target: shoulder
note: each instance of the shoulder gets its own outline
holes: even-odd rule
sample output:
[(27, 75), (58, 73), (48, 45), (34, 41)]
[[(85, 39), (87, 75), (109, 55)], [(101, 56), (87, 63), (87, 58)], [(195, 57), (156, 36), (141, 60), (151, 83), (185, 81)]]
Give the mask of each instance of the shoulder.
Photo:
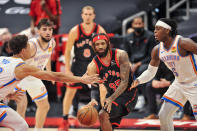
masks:
[(78, 35), (78, 25), (74, 26), (74, 27), (70, 29), (69, 33), (69, 37), (73, 37), (71, 38), (76, 39)]
[(128, 58), (128, 55), (126, 51), (120, 49), (116, 49), (116, 54), (117, 52), (116, 56), (117, 60), (120, 60), (122, 58)]
[(182, 36), (179, 38), (179, 42), (180, 44), (184, 44), (188, 43), (193, 42), (193, 40), (189, 38), (183, 37)]
[(78, 26), (80, 25), (75, 25), (74, 27), (70, 29), (69, 33), (76, 33), (77, 32), (79, 27)]
[(96, 64), (94, 61), (94, 58), (89, 64), (87, 68), (88, 74), (91, 74), (89, 75), (97, 73), (97, 69)]
[(156, 59), (159, 59), (159, 50), (160, 44), (157, 45), (152, 49), (151, 56)]
[(160, 47), (160, 44), (157, 44), (157, 46), (156, 44), (152, 50), (152, 52), (158, 52)]
[(104, 28), (100, 25), (98, 25), (98, 27), (99, 31), (97, 32), (101, 33), (105, 33), (106, 35), (106, 32)]

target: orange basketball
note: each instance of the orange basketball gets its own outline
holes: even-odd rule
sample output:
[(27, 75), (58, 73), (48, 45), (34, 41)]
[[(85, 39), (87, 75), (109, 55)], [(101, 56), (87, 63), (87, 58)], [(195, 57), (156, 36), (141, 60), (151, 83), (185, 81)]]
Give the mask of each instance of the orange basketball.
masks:
[(84, 106), (78, 110), (77, 117), (79, 121), (82, 125), (89, 126), (90, 126), (96, 123), (96, 122), (98, 118), (98, 113), (96, 109), (97, 108), (92, 107), (94, 106), (87, 105), (85, 106)]

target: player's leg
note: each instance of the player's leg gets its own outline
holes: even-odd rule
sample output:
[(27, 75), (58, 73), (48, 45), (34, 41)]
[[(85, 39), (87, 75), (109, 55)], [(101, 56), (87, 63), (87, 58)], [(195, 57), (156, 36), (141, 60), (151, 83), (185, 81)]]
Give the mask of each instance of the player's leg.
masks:
[[(131, 96), (123, 95), (119, 97), (118, 97), (112, 104), (110, 113), (109, 113), (103, 109), (99, 112), (99, 118), (101, 126), (102, 131), (111, 131), (114, 129), (112, 128), (118, 127), (123, 116), (127, 115), (128, 113), (127, 107), (125, 105), (128, 101), (130, 97)], [(135, 103), (136, 105), (136, 102)]]
[(36, 121), (35, 126), (35, 131), (38, 131), (42, 129), (40, 128), (43, 128), (46, 117), (48, 112), (50, 108), (50, 106), (48, 100), (48, 94), (45, 86), (41, 80), (34, 77), (32, 77), (28, 79), (25, 84), (28, 93), (32, 99), (36, 104), (37, 108), (36, 110), (35, 121)]
[(50, 105), (48, 101), (48, 97), (46, 97), (40, 100), (36, 100), (35, 102), (37, 107), (35, 118), (36, 119), (35, 128), (37, 128), (39, 128), (34, 130), (36, 130), (38, 131), (38, 129), (40, 128), (43, 128), (45, 120), (47, 116), (47, 114), (50, 108)]
[[(28, 129), (28, 125), (24, 119), (15, 111), (12, 109), (8, 107), (6, 108), (1, 108), (0, 111), (0, 120), (3, 120), (1, 121), (0, 122), (0, 126), (2, 126), (10, 128), (14, 130), (15, 131), (27, 131)], [(3, 119), (2, 116), (5, 116)]]
[(26, 111), (28, 102), (27, 99), (26, 93), (26, 89), (25, 88), (20, 86), (20, 83), (19, 86), (15, 87), (14, 91), (20, 92), (21, 94), (20, 99), (16, 99), (15, 101), (17, 106), (16, 110), (24, 119), (25, 117)]
[[(195, 85), (196, 85), (197, 81), (195, 81), (190, 84), (185, 85), (184, 88), (184, 93), (186, 97), (189, 101), (192, 107), (193, 113), (194, 116), (197, 121), (197, 100), (196, 102), (197, 98), (197, 89)], [(192, 84), (192, 88), (191, 86)]]
[(180, 108), (168, 102), (164, 101), (164, 103), (163, 103), (161, 108), (159, 112), (159, 116), (160, 122), (161, 131), (174, 131), (173, 120), (173, 114)]
[(72, 102), (77, 91), (77, 89), (75, 88), (70, 88), (70, 87), (66, 89), (65, 95), (63, 101), (63, 115), (64, 117), (68, 117), (69, 112)]
[(175, 79), (175, 81), (169, 88), (162, 98), (164, 101), (161, 108), (159, 112), (159, 117), (160, 121), (161, 131), (174, 131), (173, 120), (173, 115), (179, 108), (182, 109), (187, 100), (185, 96), (183, 94), (182, 87)]
[(61, 124), (58, 129), (58, 131), (68, 131), (69, 129), (68, 117), (70, 108), (75, 95), (77, 91), (77, 88), (69, 87), (67, 85), (67, 87), (63, 101), (63, 120)]
[(28, 102), (27, 104), (27, 97), (25, 92), (21, 97), (20, 100), (16, 100), (15, 102), (16, 102), (17, 107), (16, 111), (24, 118), (25, 118), (25, 116)]
[(112, 131), (112, 124), (111, 124), (109, 115), (105, 110), (101, 110), (99, 113), (99, 119), (101, 127), (101, 130), (104, 131)]

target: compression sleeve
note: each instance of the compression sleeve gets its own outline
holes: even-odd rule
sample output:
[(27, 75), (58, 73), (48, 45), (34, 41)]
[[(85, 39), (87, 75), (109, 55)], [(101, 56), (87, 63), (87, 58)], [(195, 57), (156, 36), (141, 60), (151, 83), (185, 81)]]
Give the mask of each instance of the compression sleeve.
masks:
[(137, 79), (139, 82), (139, 84), (142, 84), (147, 82), (153, 79), (156, 74), (156, 73), (158, 69), (158, 67), (152, 66), (149, 64), (148, 69), (143, 72)]

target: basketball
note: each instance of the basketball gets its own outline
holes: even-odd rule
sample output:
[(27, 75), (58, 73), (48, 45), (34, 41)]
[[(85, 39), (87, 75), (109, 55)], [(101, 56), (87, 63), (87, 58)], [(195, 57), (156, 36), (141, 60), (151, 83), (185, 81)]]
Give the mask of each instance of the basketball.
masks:
[(94, 106), (87, 105), (85, 106), (84, 106), (78, 110), (77, 117), (77, 118), (81, 124), (86, 126), (90, 126), (96, 123), (96, 122), (98, 118), (98, 113), (96, 109), (97, 108), (92, 107)]

